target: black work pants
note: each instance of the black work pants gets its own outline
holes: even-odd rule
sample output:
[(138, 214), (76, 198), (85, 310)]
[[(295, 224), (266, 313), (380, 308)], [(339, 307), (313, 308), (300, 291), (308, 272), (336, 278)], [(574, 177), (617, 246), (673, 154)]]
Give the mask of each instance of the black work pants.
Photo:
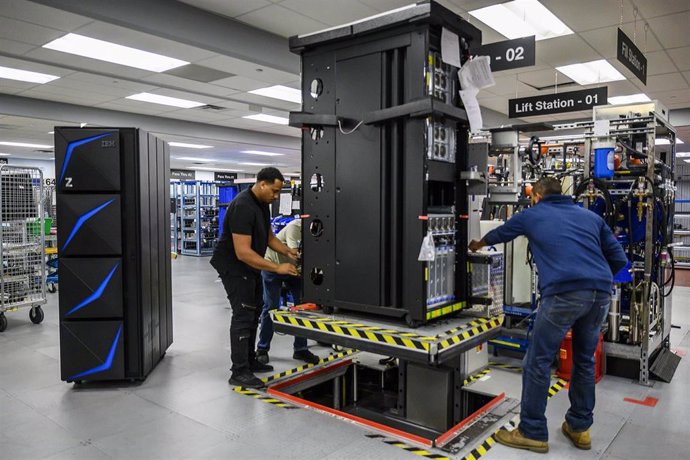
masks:
[(250, 362), (255, 361), (255, 346), (259, 319), (263, 304), (263, 289), (260, 274), (243, 276), (221, 275), (222, 282), (232, 309), (232, 315), (230, 329), (230, 338), (232, 371), (237, 372), (248, 368)]

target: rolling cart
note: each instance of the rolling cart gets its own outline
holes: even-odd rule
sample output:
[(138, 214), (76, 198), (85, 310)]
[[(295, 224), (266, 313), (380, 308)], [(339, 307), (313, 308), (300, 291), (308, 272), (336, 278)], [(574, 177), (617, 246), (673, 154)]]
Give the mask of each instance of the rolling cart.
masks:
[(40, 324), (45, 316), (41, 306), (46, 303), (45, 266), (44, 253), (45, 249), (43, 208), (41, 198), (43, 194), (43, 179), (41, 169), (3, 165), (0, 169), (0, 333), (7, 328), (7, 319), (4, 313), (30, 307), (29, 317), (33, 323)]

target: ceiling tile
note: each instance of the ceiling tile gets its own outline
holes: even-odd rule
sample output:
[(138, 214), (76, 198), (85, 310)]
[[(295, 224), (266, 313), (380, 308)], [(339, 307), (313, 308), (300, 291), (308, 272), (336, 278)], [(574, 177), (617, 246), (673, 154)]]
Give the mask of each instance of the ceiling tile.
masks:
[(278, 99), (272, 98), (241, 92), (233, 95), (232, 99), (245, 102), (249, 104), (253, 104), (272, 108), (280, 110), (288, 111), (292, 110), (295, 111), (300, 109), (301, 105), (287, 101), (283, 101)]
[[(17, 80), (0, 79), (0, 93), (7, 94), (17, 94), (32, 88), (36, 86), (41, 86), (34, 83), (25, 82), (15, 81)], [(2, 106), (0, 106), (0, 111), (2, 110)]]
[(213, 84), (240, 91), (249, 91), (265, 87), (268, 85), (264, 82), (240, 76), (233, 77), (216, 81)]
[(63, 102), (71, 104), (90, 106), (96, 104), (102, 103), (113, 99), (112, 97), (89, 93), (80, 93), (76, 91), (61, 89), (57, 91), (50, 91), (40, 88), (34, 88), (20, 93), (21, 96), (40, 99)]
[(172, 107), (167, 107), (156, 104), (152, 104), (138, 101), (123, 99), (119, 99), (105, 103), (97, 104), (98, 107), (108, 109), (124, 112), (129, 112), (150, 115), (162, 115), (162, 114), (176, 109)]
[(648, 20), (655, 17), (687, 11), (690, 11), (690, 3), (686, 0), (656, 0), (652, 1), (637, 1), (636, 4), (642, 17)]
[[(299, 79), (299, 75), (277, 70), (269, 67), (227, 56), (216, 55), (212, 57), (196, 62), (197, 64), (231, 73), (235, 75), (266, 83), (279, 84), (294, 81)], [(212, 83), (217, 83), (217, 80)]]
[[(113, 98), (122, 98), (133, 94), (132, 90), (130, 89), (111, 82), (108, 84), (97, 84), (87, 83), (83, 81), (67, 77), (55, 80), (44, 85), (42, 85), (44, 89), (52, 91), (58, 91), (62, 89), (70, 89), (79, 92), (79, 91), (110, 96)], [(142, 89), (137, 92), (147, 91), (145, 86), (141, 85)]]
[[(522, 76), (512, 75), (507, 75), (505, 76), (494, 76), (494, 78), (496, 85), (485, 90), (491, 93), (500, 96), (504, 96), (515, 97), (516, 94), (526, 94), (534, 89), (522, 82)], [(551, 75), (553, 76), (553, 71), (550, 71)], [(484, 91), (478, 93), (481, 95)]]
[(409, 0), (359, 0), (359, 4), (360, 3), (378, 11), (379, 12), (384, 12), (395, 9), (410, 5), (411, 1)]
[(224, 111), (220, 111), (196, 109), (183, 109), (164, 113), (166, 118), (167, 117), (198, 122), (206, 122), (223, 120), (228, 118), (224, 113)]
[[(690, 46), (685, 47), (673, 49), (668, 50), (669, 55), (679, 70), (683, 71), (690, 70)], [(690, 30), (687, 32), (690, 33)]]
[(116, 86), (132, 93), (143, 92), (149, 91), (157, 86), (153, 84), (145, 84), (125, 79), (120, 79), (113, 77), (104, 76), (83, 72), (76, 72), (69, 75), (69, 80), (81, 82), (97, 86)]
[[(586, 0), (571, 1), (555, 0), (540, 0), (543, 5), (563, 22), (572, 30), (577, 32), (605, 27), (620, 24), (620, 3), (616, 1)], [(631, 10), (629, 20), (632, 20), (632, 12)]]
[(690, 91), (686, 90), (674, 90), (670, 91), (656, 91), (649, 94), (650, 98), (655, 99), (659, 99), (663, 103), (667, 105), (674, 103), (683, 103), (686, 107), (690, 106)]
[(216, 14), (233, 18), (240, 15), (271, 5), (271, 2), (264, 0), (178, 0), (180, 1), (201, 9), (207, 10)]
[(688, 88), (688, 84), (680, 73), (679, 72), (652, 76), (648, 77), (647, 86), (650, 91), (661, 91), (683, 89)]
[(489, 97), (487, 98), (481, 98), (480, 102), (480, 106), (486, 108), (496, 111), (503, 114), (508, 114), (508, 97)]
[(191, 93), (197, 93), (204, 96), (202, 97), (214, 97), (221, 98), (237, 92), (221, 86), (213, 84), (208, 84), (186, 80), (179, 77), (163, 74), (153, 74), (144, 78), (143, 80), (156, 86), (161, 85), (188, 90)]
[[(654, 75), (675, 72), (677, 69), (673, 61), (669, 57), (666, 51), (659, 51), (655, 52), (652, 52), (645, 55), (648, 61), (647, 70), (647, 75)], [(690, 46), (689, 48), (684, 48), (690, 51)], [(690, 59), (687, 64), (690, 65)]]
[(23, 0), (3, 0), (3, 4), (0, 13), (1, 16), (8, 17), (39, 25), (49, 26), (52, 29), (58, 29), (62, 31), (72, 31), (92, 21), (92, 19), (74, 14), (68, 12), (29, 1)]
[(64, 32), (54, 29), (40, 26), (33, 24), (4, 17), (0, 17), (0, 38), (36, 45), (42, 45), (65, 34)]
[[(580, 34), (592, 47), (604, 57), (616, 59), (617, 33), (618, 26), (615, 26), (584, 32)], [(642, 33), (642, 28), (638, 21), (638, 30), (635, 43), (643, 52), (651, 52), (663, 50), (661, 44), (656, 40), (652, 34), (648, 34), (646, 50), (645, 51), (644, 37)], [(632, 23), (623, 25), (623, 30), (633, 41), (633, 25)]]
[(12, 40), (0, 39), (0, 49), (5, 53), (17, 55), (21, 55), (36, 47), (34, 45), (20, 42)]
[[(579, 36), (575, 34), (564, 36), (536, 42), (536, 55), (540, 62), (545, 62), (555, 67), (564, 65), (601, 59), (601, 55)], [(568, 49), (568, 53), (563, 51)]]
[(297, 13), (279, 5), (272, 5), (237, 17), (237, 19), (248, 24), (286, 37), (313, 32), (326, 28), (328, 25)]
[(667, 48), (675, 48), (679, 47), (690, 46), (690, 33), (688, 29), (688, 24), (690, 24), (690, 10), (683, 13), (674, 14), (652, 19), (648, 21), (650, 28), (662, 44)]
[(377, 10), (358, 2), (351, 1), (346, 3), (346, 7), (344, 9), (342, 0), (284, 0), (279, 5), (320, 22), (333, 26), (359, 20), (379, 13)]

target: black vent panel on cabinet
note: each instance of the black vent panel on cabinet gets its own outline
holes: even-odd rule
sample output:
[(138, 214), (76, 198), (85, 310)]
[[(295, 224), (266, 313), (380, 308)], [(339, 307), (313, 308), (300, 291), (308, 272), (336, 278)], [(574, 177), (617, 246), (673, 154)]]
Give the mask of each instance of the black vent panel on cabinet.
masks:
[(61, 377), (66, 381), (132, 380), (145, 378), (160, 360), (172, 342), (172, 314), (169, 218), (170, 209), (169, 182), (169, 152), (165, 142), (141, 130), (133, 128), (89, 128), (55, 127), (57, 185), (58, 243), (60, 258), (60, 333)]
[[(460, 309), (466, 298), (466, 222), (458, 217), (467, 213), (467, 196), (464, 183), (458, 180), (467, 163), (467, 121), (460, 114), (456, 83), (458, 69), (441, 61), (441, 29), (447, 28), (459, 36), (462, 59), (468, 59), (470, 43), (481, 44), (481, 32), (436, 2), (421, 2), (409, 8), (357, 24), (290, 39), (291, 50), (301, 55), (303, 111), (291, 114), (291, 124), (302, 127), (302, 155), (304, 186), (302, 206), (306, 221), (303, 230), (304, 301), (337, 308), (406, 319), (412, 326)], [(432, 231), (437, 250), (434, 261), (418, 261), (421, 243), (437, 219), (444, 230)]]

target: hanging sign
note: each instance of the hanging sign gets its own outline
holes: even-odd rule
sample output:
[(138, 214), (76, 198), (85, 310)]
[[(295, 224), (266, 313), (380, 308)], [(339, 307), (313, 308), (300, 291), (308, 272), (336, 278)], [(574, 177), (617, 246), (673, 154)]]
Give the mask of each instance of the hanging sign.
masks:
[(608, 94), (607, 87), (602, 87), (590, 89), (563, 93), (542, 95), (531, 97), (512, 99), (509, 100), (509, 118), (515, 118), (562, 113), (585, 110), (593, 108), (594, 106), (607, 104), (607, 98)]
[(530, 66), (535, 66), (535, 36), (527, 37), (493, 43), (481, 46), (472, 52), (474, 56), (489, 56), (491, 60), (491, 69), (493, 72)]
[(617, 59), (625, 65), (642, 83), (646, 85), (647, 75), (647, 60), (642, 52), (619, 27), (618, 31), (617, 52)]
[(194, 180), (195, 178), (195, 171), (190, 170), (172, 169), (170, 170), (171, 176), (170, 174), (171, 179), (186, 180)]
[(214, 180), (217, 181), (229, 181), (237, 179), (237, 173), (219, 172), (214, 172)]

